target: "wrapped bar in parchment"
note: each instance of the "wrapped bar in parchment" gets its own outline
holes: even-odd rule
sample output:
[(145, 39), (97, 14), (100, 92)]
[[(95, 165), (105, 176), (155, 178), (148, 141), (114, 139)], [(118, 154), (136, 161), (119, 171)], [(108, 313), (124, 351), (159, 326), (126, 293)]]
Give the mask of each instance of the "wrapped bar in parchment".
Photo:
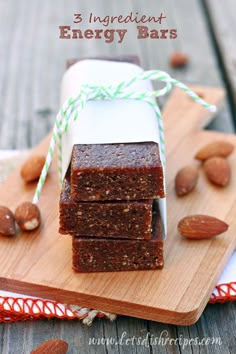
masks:
[[(154, 109), (148, 103), (141, 100), (127, 99), (88, 100), (84, 109), (80, 114), (77, 120), (70, 125), (68, 131), (62, 136), (62, 173), (64, 177), (71, 163), (71, 194), (74, 200), (81, 201), (131, 200), (150, 199), (159, 199), (159, 206), (165, 234), (166, 216), (166, 210), (164, 186), (164, 176), (160, 153), (161, 144), (159, 127)], [(82, 60), (71, 66), (64, 75), (61, 90), (61, 103), (63, 104), (68, 98), (77, 94), (80, 86), (85, 84), (94, 85), (115, 85), (122, 81), (126, 81), (143, 72), (139, 66), (129, 63), (100, 60)], [(129, 87), (133, 91), (154, 91), (149, 80), (137, 80)]]

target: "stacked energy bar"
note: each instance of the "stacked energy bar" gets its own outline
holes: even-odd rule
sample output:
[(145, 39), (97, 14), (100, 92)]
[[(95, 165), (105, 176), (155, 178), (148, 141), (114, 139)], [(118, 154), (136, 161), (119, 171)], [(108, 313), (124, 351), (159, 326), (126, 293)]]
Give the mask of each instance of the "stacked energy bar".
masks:
[(163, 171), (160, 159), (158, 144), (153, 142), (145, 142), (143, 143), (107, 144), (76, 144), (73, 148), (70, 166), (64, 179), (60, 200), (60, 233), (72, 235), (73, 269), (79, 272), (117, 271), (157, 269), (163, 267), (163, 250), (162, 231), (157, 199), (164, 197), (163, 176)]

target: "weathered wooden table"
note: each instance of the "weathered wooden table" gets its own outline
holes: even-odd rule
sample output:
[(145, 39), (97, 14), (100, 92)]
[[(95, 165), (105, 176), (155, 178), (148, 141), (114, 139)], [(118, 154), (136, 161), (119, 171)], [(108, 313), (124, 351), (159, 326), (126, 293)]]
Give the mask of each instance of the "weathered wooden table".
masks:
[[(155, 1), (121, 0), (117, 1), (101, 0), (90, 2), (86, 0), (70, 1), (12, 0), (6, 1), (0, 0), (0, 92), (1, 96), (0, 113), (0, 149), (24, 149), (37, 144), (51, 129), (59, 104), (59, 89), (67, 58), (106, 55), (110, 56), (128, 54), (138, 54), (145, 69), (158, 68), (166, 71), (185, 82), (225, 87), (228, 94), (223, 110), (219, 113), (211, 128), (230, 132), (234, 131), (234, 124), (236, 120), (235, 110), (236, 68), (235, 4), (233, 0), (226, 0), (222, 2), (211, 0), (201, 0)], [(188, 327), (167, 325), (133, 318), (121, 317), (112, 323), (107, 320), (96, 319), (91, 327), (87, 327), (76, 321), (48, 320), (0, 325), (0, 352), (16, 354), (28, 353), (41, 342), (49, 338), (62, 338), (70, 344), (69, 353), (226, 353), (236, 353), (236, 303), (227, 303), (207, 306), (199, 321), (194, 325)], [(136, 39), (135, 24), (125, 24), (128, 34), (122, 43), (117, 43), (117, 38), (111, 43), (105, 43), (104, 39), (79, 39), (63, 40), (58, 38), (60, 25), (73, 25), (73, 13), (83, 14), (83, 22), (78, 26), (82, 29), (97, 28), (97, 24), (88, 24), (87, 20), (89, 13), (103, 17), (107, 15), (127, 15), (131, 12), (136, 13), (157, 16), (162, 12), (167, 18), (163, 22), (163, 27), (178, 29), (178, 38), (174, 40)], [(174, 49), (183, 51), (190, 55), (190, 62), (187, 68), (182, 70), (172, 69), (167, 62)], [(198, 339), (221, 337), (222, 344), (199, 345)], [(155, 344), (154, 338), (166, 338), (166, 345)], [(149, 24), (150, 29), (155, 28), (155, 24)], [(118, 345), (113, 342), (121, 340)], [(184, 339), (190, 340), (187, 345)]]

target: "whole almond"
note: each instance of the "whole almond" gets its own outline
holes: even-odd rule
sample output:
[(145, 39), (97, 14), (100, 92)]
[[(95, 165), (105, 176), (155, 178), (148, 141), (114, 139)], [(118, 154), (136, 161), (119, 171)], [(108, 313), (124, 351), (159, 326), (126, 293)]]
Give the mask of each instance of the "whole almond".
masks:
[(199, 160), (203, 161), (211, 157), (219, 156), (220, 157), (226, 157), (230, 155), (233, 152), (234, 148), (233, 144), (230, 143), (225, 141), (215, 141), (204, 146), (196, 153), (195, 158)]
[(15, 212), (15, 219), (20, 228), (24, 231), (31, 231), (35, 229), (40, 225), (41, 219), (40, 213), (39, 209), (37, 205), (30, 202), (24, 202), (18, 206)]
[(62, 340), (58, 339), (51, 339), (46, 341), (45, 341), (42, 343), (32, 351), (31, 350), (31, 354), (66, 354), (68, 350), (68, 343)]
[(178, 229), (181, 235), (187, 238), (194, 239), (209, 239), (220, 234), (224, 232), (228, 229), (228, 225), (223, 221), (211, 216), (205, 215), (191, 215), (185, 217), (179, 221), (178, 225)]
[(185, 54), (181, 52), (175, 51), (171, 56), (170, 61), (170, 65), (175, 68), (180, 68), (186, 66), (189, 60), (189, 57)]
[(204, 93), (199, 91), (195, 91), (197, 90), (194, 91), (196, 95), (197, 95), (202, 99), (204, 99)]
[(38, 179), (40, 179), (39, 178), (45, 162), (45, 158), (44, 156), (36, 155), (28, 158), (24, 163), (21, 168), (20, 175), (21, 173), (21, 176), (26, 183), (32, 182)]
[(183, 196), (189, 193), (193, 190), (197, 183), (197, 182), (199, 175), (198, 168), (199, 167), (190, 165), (184, 167), (177, 172), (175, 179), (175, 190), (177, 195), (179, 196)]
[(4, 206), (0, 206), (0, 234), (6, 236), (11, 236), (15, 235), (16, 231), (15, 226), (15, 221), (14, 216), (10, 209)]
[(229, 183), (230, 179), (231, 173), (230, 167), (228, 162), (227, 159), (220, 157), (213, 157), (206, 160), (203, 165), (203, 168), (210, 182), (217, 185), (224, 187), (225, 186)]

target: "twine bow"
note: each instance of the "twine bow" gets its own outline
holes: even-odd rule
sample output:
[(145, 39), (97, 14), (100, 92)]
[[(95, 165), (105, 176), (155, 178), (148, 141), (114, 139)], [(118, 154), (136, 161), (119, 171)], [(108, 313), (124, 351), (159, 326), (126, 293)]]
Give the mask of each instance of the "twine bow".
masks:
[[(44, 167), (43, 168), (37, 185), (33, 199), (33, 203), (37, 203), (39, 199), (53, 156), (56, 144), (58, 148), (58, 166), (60, 183), (62, 183), (62, 135), (67, 132), (72, 122), (77, 120), (81, 112), (85, 107), (87, 102), (90, 100), (102, 100), (125, 99), (131, 99), (145, 102), (152, 106), (155, 112), (158, 121), (160, 142), (160, 152), (163, 164), (165, 164), (164, 141), (164, 135), (162, 115), (157, 103), (153, 98), (156, 98), (164, 95), (170, 92), (173, 86), (179, 87), (196, 102), (211, 112), (216, 112), (216, 107), (207, 103), (185, 85), (172, 77), (164, 71), (154, 70), (145, 71), (133, 77), (129, 80), (120, 82), (115, 84), (101, 86), (91, 85), (81, 85), (77, 95), (68, 99), (57, 114)], [(134, 90), (129, 86), (140, 80), (154, 80), (166, 83), (165, 87), (159, 90), (147, 91), (140, 91)]]

